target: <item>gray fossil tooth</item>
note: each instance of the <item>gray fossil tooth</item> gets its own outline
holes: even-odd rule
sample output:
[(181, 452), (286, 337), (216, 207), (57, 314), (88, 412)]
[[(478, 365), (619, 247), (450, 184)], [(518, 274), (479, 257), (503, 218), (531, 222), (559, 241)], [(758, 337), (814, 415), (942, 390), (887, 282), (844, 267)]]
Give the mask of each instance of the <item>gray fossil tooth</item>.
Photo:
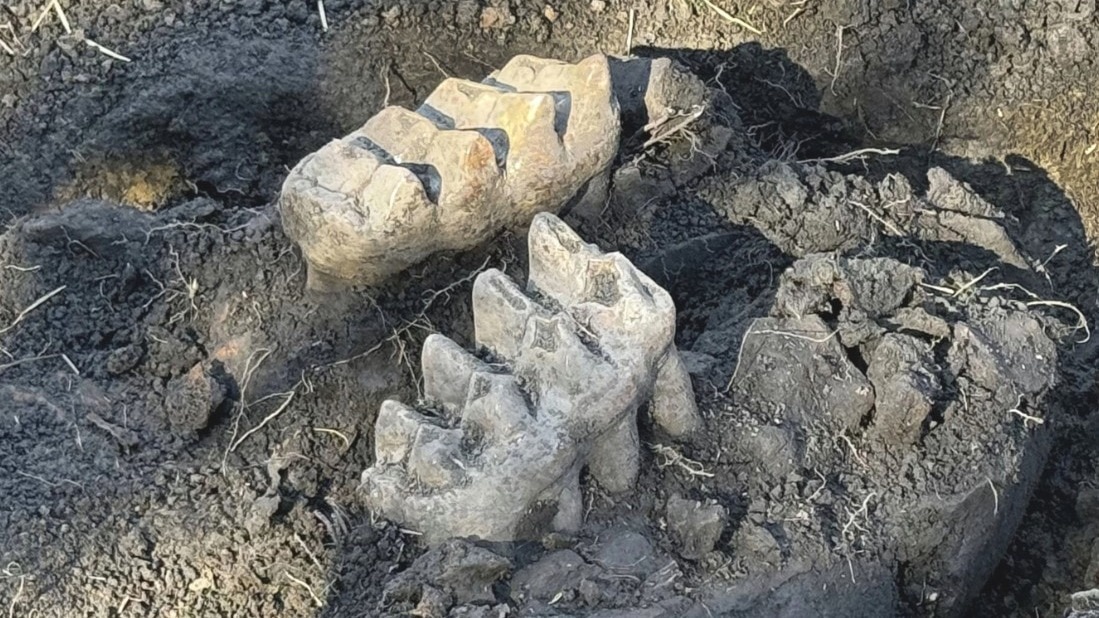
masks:
[(496, 361), (491, 365), (460, 349), (454, 342), (441, 335), (431, 336), (424, 345), (423, 360), (426, 404), (430, 410), (445, 410), (445, 420), (387, 400), (376, 421), (376, 461), (362, 476), (368, 505), (377, 513), (423, 533), (431, 544), (453, 537), (476, 537), (497, 542), (536, 537), (550, 529), (574, 532), (583, 523), (579, 476), (584, 467), (605, 490), (615, 493), (627, 492), (636, 482), (640, 465), (637, 411), (649, 401), (654, 423), (673, 437), (687, 435), (701, 426), (691, 384), (674, 343), (675, 308), (668, 294), (619, 254), (605, 254), (583, 241), (555, 216), (544, 212), (533, 217), (528, 240), (531, 270), (526, 291), (498, 270), (483, 271), (474, 282), (473, 303), (476, 344), (492, 351)]

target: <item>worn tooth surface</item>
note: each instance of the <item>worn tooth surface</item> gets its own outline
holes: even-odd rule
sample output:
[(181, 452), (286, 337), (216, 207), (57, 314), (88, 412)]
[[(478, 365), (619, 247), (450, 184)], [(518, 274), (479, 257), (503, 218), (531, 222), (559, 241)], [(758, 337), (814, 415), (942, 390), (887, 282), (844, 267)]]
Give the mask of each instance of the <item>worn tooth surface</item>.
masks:
[(470, 380), (476, 372), (488, 370), (488, 366), (447, 337), (439, 334), (432, 334), (424, 342), (421, 355), (421, 364), (425, 397), (441, 405), (449, 415), (456, 415), (466, 401)]
[(417, 434), (409, 453), (407, 465), (410, 475), (420, 483), (431, 488), (439, 489), (455, 485), (461, 482), (463, 475), (463, 467), (459, 459), (459, 452), (461, 436), (460, 431), (441, 428), (431, 424), (423, 424)]
[(617, 148), (617, 133), (608, 136), (606, 129), (610, 126), (618, 127), (618, 105), (614, 95), (609, 64), (604, 56), (592, 56), (573, 64), (526, 55), (515, 57), (493, 77), (496, 81), (521, 91), (557, 92), (567, 98), (567, 123), (562, 132), (564, 147), (579, 166), (599, 166), (613, 158)]
[(322, 288), (357, 283), (376, 284), (439, 251), (467, 249), (484, 242), (504, 229), (525, 227), (537, 212), (556, 212), (583, 193), (585, 204), (596, 187), (602, 187), (617, 148), (619, 130), (618, 112), (606, 56), (592, 56), (575, 65), (525, 56), (516, 58), (486, 84), (457, 79), (445, 79), (416, 112), (388, 106), (344, 139), (332, 142), (299, 163), (285, 181), (279, 203), (286, 232), (300, 246), (309, 265), (309, 287)]
[(487, 227), (492, 223), (484, 219), (483, 214), (502, 199), (502, 171), (497, 163), (495, 149), (490, 140), (477, 131), (461, 130), (442, 130), (434, 123), (420, 114), (397, 107), (388, 107), (374, 117), (354, 135), (375, 145), (386, 153), (395, 164), (407, 167), (417, 175), (430, 198), (449, 213), (461, 219), (460, 224)]
[(531, 223), (528, 235), (528, 243), (530, 247), (528, 285), (533, 290), (569, 304), (576, 302), (584, 286), (584, 271), (588, 259), (600, 255), (598, 247), (586, 243), (570, 228), (556, 217), (535, 217)]
[[(376, 269), (389, 275), (421, 259), (422, 253), (405, 249), (391, 253), (394, 233), (399, 231), (405, 236), (417, 226), (424, 226), (430, 219), (431, 204), (421, 183), (411, 171), (388, 163), (378, 152), (350, 140), (340, 140), (331, 143), (309, 157), (300, 165), (303, 171), (288, 178), (282, 197), (283, 224), (289, 236), (297, 239), (308, 261), (311, 277), (317, 274), (341, 278), (354, 277), (360, 263), (377, 263)], [(375, 229), (376, 235), (363, 235), (362, 229)]]
[[(637, 409), (651, 399), (654, 423), (675, 437), (693, 432), (700, 424), (690, 382), (674, 344), (674, 307), (666, 295), (619, 254), (603, 254), (583, 241), (551, 214), (536, 215), (529, 240), (530, 263), (543, 269), (537, 302), (500, 271), (481, 272), (473, 285), (475, 343), (493, 351), (498, 361), (491, 365), (475, 358), (441, 335), (428, 338), (423, 351), (425, 393), (429, 409), (447, 411), (446, 425), (394, 402), (386, 402), (376, 424), (376, 463), (363, 473), (363, 487), (370, 509), (422, 533), (431, 544), (453, 537), (478, 537), (495, 542), (540, 537), (546, 524), (557, 530), (576, 531), (584, 519), (578, 477), (584, 467), (607, 492), (627, 492), (636, 482), (640, 466)], [(598, 322), (598, 328), (587, 328), (584, 315)]]
[(573, 187), (577, 167), (567, 156), (560, 136), (557, 132), (558, 112), (554, 95), (543, 92), (509, 92), (496, 87), (449, 78), (426, 100), (421, 110), (447, 126), (455, 129), (470, 130), (482, 129), (498, 131), (507, 147), (503, 157), (507, 173), (504, 183), (507, 198), (517, 212), (532, 214), (568, 199), (579, 187)]
[(506, 361), (514, 360), (518, 356), (524, 332), (531, 317), (546, 312), (537, 303), (524, 295), (514, 281), (497, 269), (489, 269), (476, 278), (473, 289), (474, 323), (475, 336), (478, 342)]
[(527, 428), (530, 416), (526, 401), (516, 378), (512, 375), (487, 372), (479, 372), (472, 377), (469, 385), (462, 420), (463, 427), (472, 428), (484, 434), (488, 439), (506, 441), (511, 439)]
[(363, 138), (372, 142), (387, 153), (397, 163), (417, 162), (422, 163), (430, 145), (439, 132), (439, 128), (424, 116), (397, 106), (388, 106), (373, 117), (361, 128), (352, 134), (352, 139)]
[(425, 417), (411, 408), (397, 401), (389, 400), (382, 403), (377, 422), (378, 430), (375, 434), (375, 446), (377, 461), (384, 464), (395, 464), (405, 461), (415, 441), (420, 429), (427, 421)]
[(493, 114), (497, 98), (507, 90), (487, 84), (456, 78), (447, 78), (431, 93), (417, 111), (434, 122), (441, 128), (451, 129), (488, 126), (487, 123), (495, 122)]

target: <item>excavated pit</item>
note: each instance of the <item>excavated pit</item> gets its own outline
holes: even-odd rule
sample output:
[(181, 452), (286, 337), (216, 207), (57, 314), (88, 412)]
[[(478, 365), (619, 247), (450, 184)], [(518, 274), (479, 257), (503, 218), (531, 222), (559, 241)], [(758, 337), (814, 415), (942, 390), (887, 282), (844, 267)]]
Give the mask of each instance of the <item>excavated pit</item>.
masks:
[[(1096, 580), (1096, 345), (1087, 332), (1099, 310), (1094, 259), (1096, 102), (1077, 93), (1095, 89), (1096, 13), (1088, 3), (947, 3), (719, 4), (763, 34), (743, 30), (699, 2), (325, 1), (326, 31), (314, 2), (59, 2), (73, 32), (40, 3), (19, 0), (1, 8), (0, 89), (0, 495), (0, 606), (15, 615), (623, 616), (932, 615), (1048, 616), (1093, 611)], [(416, 111), (440, 131), (456, 127), (423, 103), (446, 79), (480, 80), (523, 53), (577, 63), (595, 53), (609, 54), (621, 129), (606, 183), (583, 187), (604, 199), (566, 203), (562, 217), (583, 241), (621, 254), (675, 301), (675, 345), (690, 376), (703, 430), (676, 440), (643, 407), (637, 417), (637, 479), (626, 492), (609, 491), (593, 473), (579, 473), (580, 526), (554, 528), (550, 512), (518, 543), (432, 539), (372, 512), (360, 475), (376, 464), (375, 424), (385, 399), (404, 401), (443, 426), (449, 421), (419, 365), (423, 343), (445, 334), (494, 375), (507, 375), (507, 356), (477, 346), (474, 282), (496, 269), (526, 289), (527, 231), (514, 225), (483, 242), (422, 256), (374, 286), (308, 291), (308, 261), (284, 230), (277, 202), (291, 168), (332, 140), (352, 134), (389, 105)], [(403, 162), (434, 207), (445, 201), (445, 170), (428, 162)], [(515, 136), (482, 128), (486, 157), (505, 172)], [(672, 58), (698, 77), (619, 61), (626, 40), (640, 58)], [(564, 138), (577, 103), (554, 92), (552, 134)], [(473, 428), (456, 445), (464, 464), (484, 452), (485, 437)], [(531, 301), (561, 312), (551, 295), (529, 292)], [(527, 407), (538, 385), (517, 377)], [(85, 41), (107, 46), (133, 62), (107, 57)], [(599, 337), (577, 333), (584, 347), (599, 350)]]

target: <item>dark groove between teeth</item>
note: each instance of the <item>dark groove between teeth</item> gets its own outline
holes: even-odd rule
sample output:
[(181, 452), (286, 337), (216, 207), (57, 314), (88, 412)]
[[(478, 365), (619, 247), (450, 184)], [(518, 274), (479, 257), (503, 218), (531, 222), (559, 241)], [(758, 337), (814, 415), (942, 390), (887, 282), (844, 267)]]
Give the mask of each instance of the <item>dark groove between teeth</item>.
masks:
[(391, 154), (375, 142), (364, 136), (358, 135), (349, 141), (354, 146), (366, 150), (377, 157), (385, 164), (404, 168), (414, 174), (420, 182), (429, 201), (437, 207), (441, 191), (442, 179), (436, 167), (429, 164), (398, 162), (393, 158)]

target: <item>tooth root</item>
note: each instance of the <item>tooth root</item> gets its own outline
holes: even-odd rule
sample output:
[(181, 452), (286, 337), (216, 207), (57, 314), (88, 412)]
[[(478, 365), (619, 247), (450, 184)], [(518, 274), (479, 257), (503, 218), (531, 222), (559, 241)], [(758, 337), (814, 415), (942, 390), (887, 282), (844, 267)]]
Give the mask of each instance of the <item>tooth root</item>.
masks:
[(505, 442), (518, 435), (527, 428), (531, 413), (526, 399), (523, 395), (515, 376), (485, 372), (477, 372), (470, 379), (466, 402), (463, 411), (463, 425), (472, 425), (485, 434), (488, 441), (495, 443)]
[(381, 407), (375, 425), (375, 458), (379, 464), (394, 464), (402, 462), (407, 458), (421, 428), (430, 423), (425, 417), (406, 405), (394, 400), (385, 400)]
[(623, 493), (635, 486), (638, 477), (640, 464), (639, 448), (640, 444), (635, 413), (627, 413), (602, 436), (596, 439), (588, 461), (588, 469), (593, 478), (610, 493)]
[(583, 524), (583, 500), (579, 482), (579, 475), (575, 472), (570, 472), (563, 481), (563, 485), (557, 497), (557, 512), (552, 523), (553, 529), (559, 532), (570, 534), (578, 532)]
[(512, 280), (497, 269), (490, 269), (478, 276), (473, 285), (473, 303), (475, 338), (477, 342), (493, 351), (496, 355), (505, 360), (514, 360), (518, 355), (528, 317), (545, 312), (520, 291)]
[(458, 344), (443, 335), (433, 334), (424, 341), (421, 360), (425, 397), (441, 405), (451, 417), (455, 417), (468, 396), (470, 380), (476, 371), (487, 371), (487, 366), (481, 361), (461, 348)]
[(438, 489), (452, 486), (460, 482), (464, 475), (463, 465), (459, 459), (461, 435), (459, 431), (440, 428), (430, 424), (422, 426), (416, 437), (408, 457), (408, 469), (411, 475), (425, 486)]
[(656, 375), (650, 407), (654, 422), (671, 436), (677, 438), (686, 436), (698, 430), (702, 426), (690, 377), (678, 351), (673, 347), (668, 352)]

